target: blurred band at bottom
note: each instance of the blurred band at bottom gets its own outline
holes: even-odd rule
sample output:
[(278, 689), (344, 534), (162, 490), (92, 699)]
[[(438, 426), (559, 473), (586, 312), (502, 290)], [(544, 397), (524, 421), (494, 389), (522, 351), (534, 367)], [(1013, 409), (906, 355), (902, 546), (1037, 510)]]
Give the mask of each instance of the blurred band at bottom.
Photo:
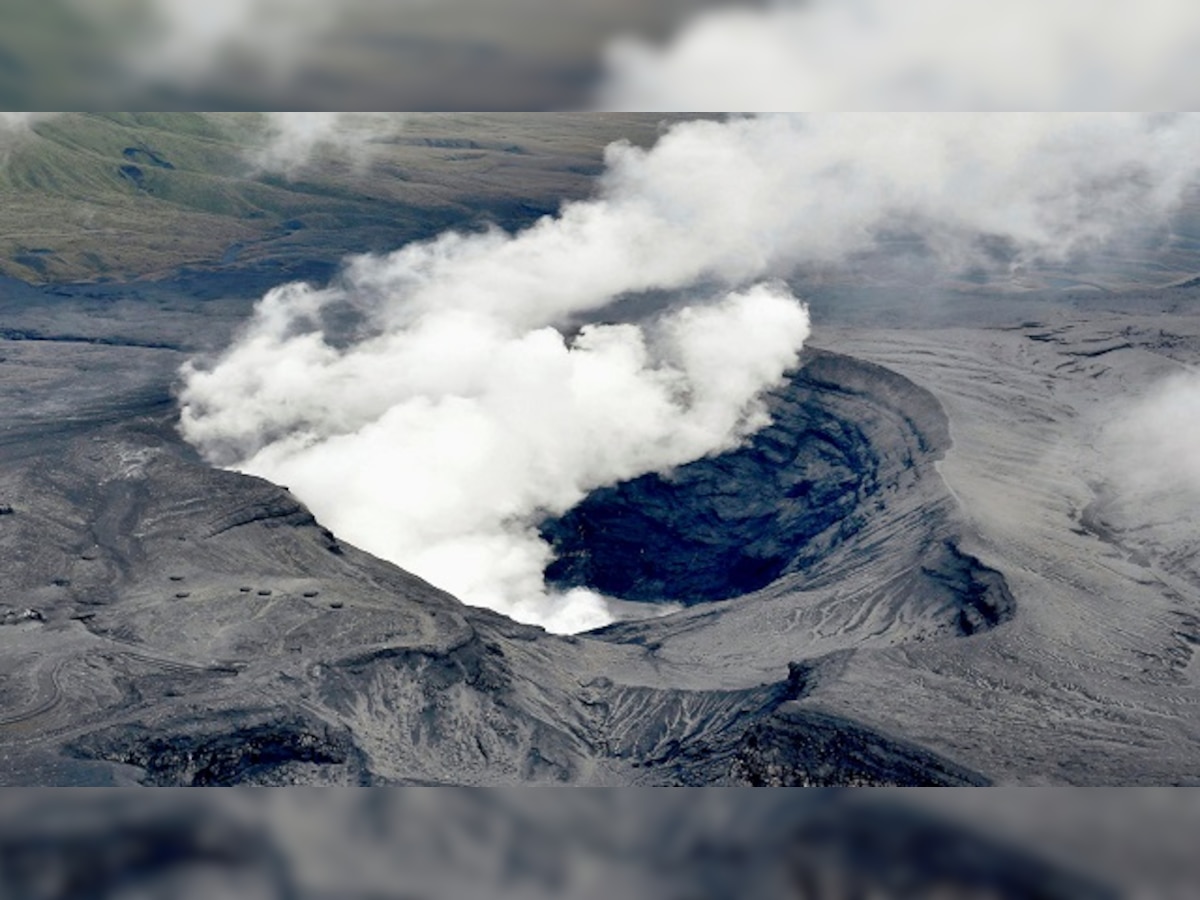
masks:
[(399, 788), (367, 791), (347, 789), (187, 791), (17, 789), (0, 795), (0, 896), (11, 900), (75, 898), (348, 898), (722, 898), (1039, 898), (1196, 897), (1200, 869), (1194, 850), (1200, 829), (1200, 792), (1179, 789), (747, 790), (732, 789), (492, 790), (457, 788)]

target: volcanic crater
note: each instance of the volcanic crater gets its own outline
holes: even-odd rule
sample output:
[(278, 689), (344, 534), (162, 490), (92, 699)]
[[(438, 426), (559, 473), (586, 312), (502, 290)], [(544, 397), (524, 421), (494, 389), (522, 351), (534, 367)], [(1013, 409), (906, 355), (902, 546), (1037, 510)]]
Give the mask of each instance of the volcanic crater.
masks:
[[(853, 357), (808, 348), (795, 372), (767, 398), (772, 422), (732, 450), (701, 459), (666, 473), (652, 473), (596, 491), (563, 516), (542, 521), (540, 531), (556, 552), (544, 575), (558, 589), (585, 587), (622, 600), (692, 606), (744, 597), (775, 586), (801, 590), (836, 581), (839, 548), (866, 529), (890, 518), (891, 500), (919, 483), (944, 503), (951, 500), (935, 466), (951, 445), (947, 416), (935, 397), (896, 372)], [(959, 632), (969, 634), (992, 627), (1011, 616), (1013, 603), (1003, 577), (962, 552), (937, 515), (914, 525), (924, 531), (928, 548), (919, 572), (953, 595), (946, 611)]]

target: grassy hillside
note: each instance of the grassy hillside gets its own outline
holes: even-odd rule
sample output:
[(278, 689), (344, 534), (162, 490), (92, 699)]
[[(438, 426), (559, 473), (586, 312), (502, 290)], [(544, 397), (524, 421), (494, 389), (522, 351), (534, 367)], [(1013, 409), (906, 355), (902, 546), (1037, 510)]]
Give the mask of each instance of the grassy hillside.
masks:
[[(557, 208), (563, 199), (589, 194), (607, 143), (623, 137), (647, 145), (660, 133), (665, 117), (658, 115), (416, 113), (404, 116), (399, 127), (351, 147), (321, 146), (308, 163), (283, 173), (263, 171), (256, 163), (266, 143), (268, 121), (258, 113), (70, 114), (36, 120), (26, 132), (0, 131), (0, 274), (38, 283), (162, 277), (180, 269), (302, 269), (311, 263), (334, 263), (348, 252), (385, 251), (449, 227), (471, 227), (487, 220), (515, 228)], [(834, 270), (799, 272), (796, 285), (803, 291), (851, 286), (925, 291), (935, 288), (991, 294), (998, 290), (1125, 290), (1190, 281), (1200, 276), (1200, 192), (1192, 192), (1170, 230), (1154, 227), (1133, 209), (1125, 243), (1092, 255), (1011, 274), (952, 277), (901, 240), (888, 242)]]
[(388, 249), (448, 227), (490, 219), (514, 226), (557, 207), (562, 198), (587, 194), (607, 143), (622, 137), (648, 144), (659, 131), (660, 116), (412, 114), (395, 133), (370, 140), (366, 165), (331, 146), (321, 148), (310, 163), (285, 175), (258, 171), (253, 160), (263, 144), (266, 122), (258, 114), (71, 114), (35, 121), (28, 132), (6, 138), (0, 165), (0, 273), (35, 282), (159, 276), (183, 266), (224, 267), (270, 262), (333, 261), (348, 252)]

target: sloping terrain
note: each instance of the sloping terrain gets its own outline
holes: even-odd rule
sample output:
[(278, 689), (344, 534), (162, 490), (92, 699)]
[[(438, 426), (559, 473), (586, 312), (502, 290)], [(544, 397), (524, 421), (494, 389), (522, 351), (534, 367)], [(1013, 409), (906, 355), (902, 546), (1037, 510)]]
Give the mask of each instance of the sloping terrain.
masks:
[(513, 228), (555, 211), (564, 198), (586, 194), (601, 166), (603, 146), (619, 137), (646, 144), (657, 136), (661, 115), (560, 115), (552, 128), (536, 115), (466, 116), (459, 114), (408, 114), (353, 153), (336, 144), (316, 144), (309, 156), (283, 168), (264, 168), (263, 157), (272, 145), (271, 124), (257, 114), (112, 114), (66, 114), (34, 121), (27, 132), (0, 133), (0, 202), (5, 210), (0, 236), (0, 274), (40, 282), (163, 277), (185, 266), (206, 269), (272, 267), (277, 280), (316, 261), (332, 267), (344, 254), (391, 250), (411, 240), (430, 237), (449, 227), (474, 228), (490, 222)]
[[(3, 374), (13, 389), (3, 452), (3, 578), (13, 623), (4, 627), (6, 714), (0, 722), (9, 782), (88, 782), (131, 777), (153, 784), (285, 783), (758, 782), (764, 729), (794, 727), (795, 715), (771, 724), (775, 710), (809, 691), (810, 668), (787, 664), (814, 652), (795, 640), (758, 674), (712, 681), (676, 665), (665, 667), (638, 636), (557, 637), (474, 609), (336, 540), (284, 488), (205, 466), (175, 436), (168, 386), (177, 351), (50, 340), (8, 340)], [(977, 783), (982, 779), (911, 746), (846, 724), (852, 731), (814, 729), (801, 756), (788, 763), (791, 778), (816, 782)], [(942, 608), (949, 596), (931, 571), (920, 576), (936, 594), (927, 630), (955, 633), (956, 614)], [(89, 393), (97, 381), (77, 377), (88, 370), (104, 373), (104, 403)], [(814, 362), (829, 377), (847, 363), (819, 353)], [(19, 393), (36, 390), (56, 400), (41, 409)], [(851, 731), (860, 753), (843, 753), (840, 744)], [(847, 627), (842, 644), (861, 640)]]
[[(1153, 557), (1113, 512), (1103, 533), (1087, 523), (1099, 472), (1087, 458), (1103, 376), (1143, 381), (1174, 362), (1158, 351), (1160, 318), (1091, 315), (1085, 327), (1064, 317), (1057, 343), (1039, 339), (1048, 325), (932, 332), (829, 331), (825, 342), (878, 362), (815, 350), (776, 401), (776, 425), (742, 450), (703, 462), (675, 484), (704, 484), (790, 432), (801, 449), (841, 417), (857, 458), (872, 460), (845, 516), (805, 539), (779, 576), (750, 594), (698, 602), (668, 617), (619, 624), (592, 635), (559, 638), (472, 608), (337, 540), (284, 488), (203, 465), (175, 435), (169, 386), (182, 349), (56, 339), (3, 341), (4, 426), (0, 463), (4, 670), (0, 735), (9, 783), (503, 783), (776, 784), (1049, 782), (1072, 783), (1185, 783), (1194, 767), (1193, 591), (1164, 539)], [(682, 538), (713, 539), (683, 516), (691, 502), (700, 523), (721, 494), (702, 489), (671, 504)], [(796, 477), (759, 464), (778, 476), (755, 489), (756, 503)], [(773, 533), (778, 516), (751, 516), (743, 521)], [(1173, 325), (1181, 340), (1200, 331), (1178, 316)], [(1099, 338), (1119, 349), (1089, 357)], [(1042, 376), (1066, 361), (1078, 371)]]
[[(544, 529), (561, 555), (548, 574), (561, 585), (590, 585), (634, 603), (676, 602), (681, 610), (572, 637), (553, 636), (459, 601), (331, 535), (285, 487), (209, 467), (177, 436), (173, 386), (185, 358), (223, 346), (263, 290), (289, 277), (324, 278), (345, 250), (392, 245), (445, 224), (536, 215), (518, 197), (560, 198), (585, 191), (607, 137), (654, 131), (647, 118), (536, 130), (544, 144), (506, 134), (531, 154), (509, 152), (497, 129), (432, 117), (386, 152), (415, 154), (409, 182), (399, 161), (375, 190), (336, 166), (294, 182), (247, 177), (240, 143), (208, 131), (214, 120), (151, 121), (89, 116), (42, 123), (6, 169), (6, 270), (26, 280), (0, 280), (0, 776), (13, 784), (847, 784), (1193, 784), (1200, 769), (1196, 649), (1199, 600), (1193, 520), (1123, 503), (1096, 450), (1113, 399), (1141, 392), (1200, 352), (1194, 286), (1108, 295), (942, 293), (923, 303), (918, 285), (893, 293), (826, 283), (816, 295), (814, 344), (770, 402), (774, 423), (736, 450), (599, 491)], [(95, 226), (73, 222), (84, 195), (95, 196)], [(1169, 278), (1187, 272), (1190, 259), (1177, 241)]]
[(1003, 759), (1012, 779), (1027, 782), (1195, 784), (1199, 689), (1195, 659), (1195, 615), (1200, 603), (1196, 580), (1179, 567), (1193, 538), (1192, 517), (1165, 512), (1166, 521), (1147, 529), (1165, 510), (1151, 505), (1137, 511), (1113, 509), (1108, 523), (1095, 510), (1113, 488), (1099, 445), (1103, 429), (1140, 393), (1196, 356), (1198, 327), (1190, 302), (1166, 293), (1154, 305), (1131, 296), (1113, 304), (1120, 312), (1058, 310), (1040, 320), (982, 332), (958, 329), (844, 335), (839, 344), (903, 372), (938, 396), (950, 414), (954, 445), (939, 469), (971, 522), (975, 536), (966, 548), (1005, 575), (1020, 611), (1007, 626), (973, 638), (969, 655), (945, 646), (911, 646), (851, 660), (841, 683), (824, 700), (823, 709), (853, 711), (880, 727), (899, 730), (987, 772)]

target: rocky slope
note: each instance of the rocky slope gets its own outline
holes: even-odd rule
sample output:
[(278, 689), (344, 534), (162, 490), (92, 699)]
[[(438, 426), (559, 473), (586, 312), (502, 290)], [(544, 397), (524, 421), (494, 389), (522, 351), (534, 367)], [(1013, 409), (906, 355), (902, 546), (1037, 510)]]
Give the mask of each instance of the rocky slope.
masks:
[[(41, 337), (4, 342), (7, 417), (0, 449), (0, 493), (10, 513), (0, 517), (4, 595), (4, 712), (0, 726), (9, 783), (90, 783), (133, 779), (154, 784), (307, 783), (756, 783), (777, 778), (792, 782), (979, 783), (984, 777), (895, 739), (846, 722), (844, 729), (815, 728), (795, 752), (778, 750), (805, 714), (790, 708), (839, 666), (837, 648), (961, 635), (998, 622), (1012, 611), (1001, 579), (955, 549), (955, 524), (932, 463), (947, 447), (946, 422), (931, 397), (892, 373), (836, 354), (813, 352), (774, 405), (776, 424), (746, 448), (696, 465), (739, 474), (752, 496), (745, 522), (790, 555), (771, 581), (751, 596), (697, 604), (684, 614), (574, 638), (553, 636), (473, 608), (336, 539), (283, 487), (205, 466), (176, 436), (169, 385), (180, 350)], [(795, 621), (825, 622), (828, 634), (760, 631), (754, 665), (693, 666), (687, 636), (706, 630), (730, 651), (747, 638), (740, 616), (780, 615), (786, 607)], [(676, 523), (680, 545), (714, 536), (694, 526), (708, 515), (701, 500), (672, 502), (693, 519)], [(879, 550), (886, 522), (913, 520), (920, 508), (922, 525), (900, 549)], [(709, 567), (716, 589), (701, 599), (730, 593), (720, 565)], [(680, 571), (678, 562), (663, 555), (663, 572)], [(843, 753), (846, 734), (858, 750)], [(841, 595), (857, 578), (858, 594)], [(844, 499), (827, 507), (829, 491)]]
[[(19, 784), (439, 783), (486, 784), (1195, 783), (1200, 766), (1195, 500), (1179, 490), (1164, 504), (1131, 501), (1104, 463), (1101, 432), (1129, 401), (1200, 355), (1195, 286), (1121, 293), (1021, 293), (980, 283), (969, 293), (853, 286), (870, 272), (845, 273), (812, 291), (816, 346), (770, 402), (775, 422), (737, 450), (600, 491), (543, 529), (561, 554), (547, 575), (561, 585), (587, 584), (636, 604), (679, 603), (681, 610), (567, 639), (474, 608), (338, 540), (284, 487), (207, 467), (176, 435), (173, 382), (183, 359), (224, 345), (262, 291), (290, 277), (323, 279), (345, 249), (390, 246), (449, 224), (526, 220), (590, 189), (604, 140), (654, 135), (653, 118), (525, 125), (498, 143), (503, 120), (427, 118), (382, 151), (389, 200), (354, 173), (332, 164), (296, 181), (263, 182), (242, 171), (244, 147), (189, 120), (79, 117), (52, 120), (12, 157), (2, 189), (13, 226), (0, 253), (4, 270), (32, 280), (170, 271), (170, 278), (45, 285), (0, 279), (0, 779)], [(1195, 270), (1192, 231), (1178, 231), (1163, 270), (1147, 254), (1110, 289)], [(643, 315), (664, 297), (624, 297), (619, 314)], [(92, 224), (71, 219), (89, 195), (96, 201)]]

